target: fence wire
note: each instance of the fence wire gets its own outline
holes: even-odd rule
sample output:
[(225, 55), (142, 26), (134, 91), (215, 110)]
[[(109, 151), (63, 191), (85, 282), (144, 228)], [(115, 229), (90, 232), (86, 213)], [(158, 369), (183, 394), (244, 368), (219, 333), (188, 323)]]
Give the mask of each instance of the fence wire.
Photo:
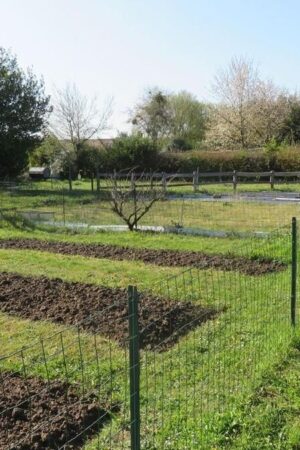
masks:
[[(271, 271), (263, 275), (245, 275), (236, 271), (219, 271), (190, 269), (178, 276), (170, 278), (159, 286), (160, 297), (184, 300), (188, 304), (206, 306), (208, 312), (194, 318), (179, 329), (173, 326), (170, 335), (155, 347), (155, 352), (145, 351), (141, 352), (141, 394), (145, 407), (142, 411), (142, 448), (203, 449), (214, 448), (218, 434), (218, 429), (223, 417), (239, 402), (243, 402), (259, 382), (263, 373), (283, 355), (291, 339), (292, 331), (290, 313), (290, 269), (287, 253), (290, 248), (290, 236), (278, 236), (276, 252), (269, 252), (274, 246), (274, 242), (267, 242), (265, 247), (244, 247), (237, 250), (244, 259), (258, 258), (262, 261), (285, 261), (287, 265), (281, 272)], [(216, 313), (211, 317), (210, 312), (213, 307)], [(170, 339), (174, 345), (165, 347)]]
[[(12, 332), (11, 316), (2, 315), (1, 329), (7, 327), (2, 339), (0, 394), (0, 441), (3, 448), (43, 448), (128, 449), (206, 449), (216, 447), (224, 417), (244, 402), (259, 383), (264, 372), (282, 357), (290, 342), (294, 331), (291, 320), (292, 237), (281, 230), (260, 241), (254, 239), (236, 248), (233, 255), (227, 254), (227, 265), (221, 269), (203, 268), (190, 268), (153, 286), (150, 293), (144, 290), (142, 284), (137, 289), (131, 288), (124, 298), (111, 303), (108, 307), (71, 326), (53, 325), (54, 332), (50, 335), (41, 334), (20, 348), (18, 344), (21, 331)], [(98, 325), (95, 333), (89, 327), (92, 322)], [(104, 326), (107, 320), (111, 320), (111, 330)], [(111, 319), (111, 311), (116, 309), (118, 313)], [(238, 258), (238, 263), (231, 264), (231, 258)]]
[[(111, 306), (73, 327), (65, 327), (49, 336), (41, 336), (22, 348), (11, 353), (2, 355), (0, 361), (1, 370), (0, 423), (1, 448), (11, 448), (12, 443), (16, 448), (55, 448), (59, 449), (80, 448), (88, 439), (90, 448), (104, 449), (129, 448), (127, 432), (130, 421), (128, 406), (129, 398), (129, 390), (128, 369), (129, 365), (128, 350), (129, 336), (120, 346), (106, 333), (101, 336), (101, 322), (115, 305)], [(82, 331), (88, 322), (97, 321), (99, 325), (99, 333), (91, 335)], [(128, 314), (115, 320), (114, 327), (119, 319), (127, 330)], [(9, 335), (12, 342), (15, 336)], [(6, 429), (6, 438), (2, 429)], [(10, 430), (14, 430), (13, 436)]]
[[(145, 216), (139, 221), (139, 226), (145, 229), (164, 230), (180, 233), (186, 232), (220, 236), (227, 234), (255, 234), (269, 233), (280, 227), (288, 230), (291, 216), (300, 217), (299, 203), (294, 195), (288, 193), (283, 198), (280, 192), (227, 193), (225, 185), (221, 185), (215, 192), (202, 189), (193, 197), (188, 193), (174, 190), (167, 194), (164, 200), (157, 201)], [(0, 219), (15, 223), (24, 220), (36, 225), (42, 225), (84, 229), (89, 228), (96, 229), (126, 226), (122, 219), (112, 211), (109, 187), (106, 180), (101, 180), (101, 188), (99, 192), (88, 189), (76, 188), (76, 181), (72, 191), (68, 191), (65, 185), (56, 181), (50, 182), (15, 184), (0, 184)], [(132, 206), (128, 200), (128, 210), (132, 210)], [(128, 189), (131, 181), (128, 181)], [(144, 189), (144, 185), (139, 188)]]

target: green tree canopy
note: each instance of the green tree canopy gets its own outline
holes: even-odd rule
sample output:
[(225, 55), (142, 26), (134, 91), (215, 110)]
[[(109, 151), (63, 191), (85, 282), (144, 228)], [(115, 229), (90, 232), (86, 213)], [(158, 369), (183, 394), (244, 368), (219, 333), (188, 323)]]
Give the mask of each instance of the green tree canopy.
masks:
[(44, 139), (42, 143), (34, 149), (34, 151), (30, 154), (29, 161), (32, 166), (50, 166), (55, 163), (58, 158), (61, 158), (62, 150), (62, 145), (58, 139), (52, 134), (48, 134)]
[(295, 144), (300, 142), (300, 99), (295, 97), (290, 100), (290, 107), (289, 112), (278, 134), (278, 141), (285, 141), (291, 144)]
[(1, 162), (0, 167), (0, 177), (11, 176), (16, 176), (26, 167), (29, 153), (41, 140), (45, 127), (47, 114), (50, 112), (49, 102), (50, 98), (45, 95), (43, 80), (38, 80), (30, 70), (26, 72), (19, 68), (16, 58), (0, 46), (0, 158)]
[(89, 176), (93, 174), (95, 175), (102, 170), (106, 168), (107, 161), (108, 155), (108, 150), (103, 147), (98, 147), (92, 146), (87, 143), (84, 143), (81, 149), (78, 161), (79, 167), (85, 176)]
[(137, 105), (132, 115), (132, 123), (136, 129), (146, 136), (151, 138), (154, 141), (164, 138), (168, 135), (170, 123), (170, 112), (168, 100), (168, 95), (158, 88), (148, 90), (142, 102)]
[(183, 91), (169, 96), (169, 102), (171, 114), (170, 121), (170, 134), (173, 138), (173, 142), (182, 142), (186, 148), (195, 146), (204, 139), (207, 121), (207, 114), (205, 105), (197, 100), (195, 96), (185, 91)]
[(132, 117), (132, 123), (135, 129), (152, 140), (159, 143), (180, 149), (190, 148), (203, 140), (205, 135), (207, 119), (206, 109), (205, 105), (198, 101), (195, 96), (185, 91), (174, 94), (167, 93), (155, 88), (148, 91), (142, 102), (135, 107)]

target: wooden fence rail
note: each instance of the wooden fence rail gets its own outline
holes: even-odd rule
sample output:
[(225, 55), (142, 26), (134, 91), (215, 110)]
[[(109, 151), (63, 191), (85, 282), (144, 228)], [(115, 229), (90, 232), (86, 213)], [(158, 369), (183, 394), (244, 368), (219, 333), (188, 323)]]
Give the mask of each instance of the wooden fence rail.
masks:
[[(192, 185), (194, 193), (198, 192), (201, 185), (212, 183), (226, 183), (231, 182), (235, 192), (239, 183), (251, 183), (255, 182), (260, 183), (268, 183), (271, 189), (274, 189), (276, 181), (283, 181), (283, 179), (289, 179), (289, 182), (293, 181), (300, 182), (300, 171), (286, 172), (267, 171), (261, 172), (253, 172), (235, 171), (237, 170), (226, 172), (200, 172), (198, 168), (196, 171), (185, 173), (148, 172), (140, 173), (131, 173), (131, 183), (138, 180), (141, 182), (147, 180), (153, 187), (153, 182), (160, 182), (165, 192), (167, 192), (168, 182), (171, 182), (173, 187), (187, 186)], [(99, 173), (99, 178), (102, 179), (113, 178), (117, 180), (126, 178), (126, 174), (114, 172), (115, 173)]]
[[(91, 190), (94, 191), (94, 176), (96, 179), (96, 189), (97, 191), (110, 189), (109, 183), (100, 182), (109, 179), (114, 182), (118, 180), (128, 181), (122, 187), (132, 187), (136, 184), (141, 187), (154, 186), (159, 184), (163, 189), (166, 195), (169, 188), (190, 186), (196, 194), (200, 188), (207, 184), (227, 183), (231, 183), (235, 192), (239, 183), (265, 183), (269, 184), (271, 189), (274, 189), (276, 183), (289, 182), (287, 183), (295, 182), (300, 183), (300, 171), (286, 172), (278, 171), (250, 172), (240, 171), (216, 172), (200, 172), (199, 167), (195, 171), (182, 173), (152, 172), (145, 172), (141, 173), (135, 172), (130, 172), (129, 177), (127, 172), (100, 173), (94, 174), (91, 179)], [(0, 181), (0, 189), (18, 189), (21, 185), (15, 182)], [(28, 186), (25, 182), (24, 187)]]

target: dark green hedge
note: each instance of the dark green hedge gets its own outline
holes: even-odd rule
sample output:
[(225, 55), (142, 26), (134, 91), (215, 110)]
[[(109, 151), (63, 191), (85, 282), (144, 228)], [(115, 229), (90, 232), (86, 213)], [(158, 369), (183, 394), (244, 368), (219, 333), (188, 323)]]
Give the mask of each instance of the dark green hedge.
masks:
[(236, 170), (254, 172), (274, 170), (277, 171), (293, 171), (300, 170), (300, 147), (284, 148), (277, 152), (269, 154), (261, 150), (248, 152), (244, 151), (194, 151), (182, 153), (164, 153), (160, 155), (159, 169), (169, 172), (191, 172), (195, 170), (199, 167), (200, 172), (223, 172)]
[[(115, 168), (117, 171), (134, 169), (137, 171), (163, 171), (171, 173), (174, 172), (192, 172), (199, 167), (200, 172), (224, 172), (236, 170), (248, 172), (257, 172), (273, 170), (278, 171), (300, 171), (300, 147), (288, 147), (282, 148), (277, 151), (268, 151), (261, 150), (243, 151), (233, 150), (205, 151), (201, 150), (197, 151), (175, 152), (160, 152), (156, 145), (152, 143), (149, 139), (135, 136), (117, 139), (112, 147), (105, 150), (100, 150), (98, 154), (98, 162), (101, 172), (112, 172)], [(93, 171), (93, 167), (89, 168), (84, 166), (82, 169), (89, 171)], [(89, 149), (89, 153), (93, 153), (93, 149)], [(91, 165), (95, 164), (92, 157)]]

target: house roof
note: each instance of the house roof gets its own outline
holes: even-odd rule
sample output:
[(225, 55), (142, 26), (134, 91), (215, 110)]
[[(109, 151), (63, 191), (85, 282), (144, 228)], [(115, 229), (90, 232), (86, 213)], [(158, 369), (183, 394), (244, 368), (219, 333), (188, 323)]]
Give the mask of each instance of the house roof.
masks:
[(49, 170), (49, 168), (47, 167), (33, 167), (29, 168), (29, 174), (44, 174), (44, 172)]

